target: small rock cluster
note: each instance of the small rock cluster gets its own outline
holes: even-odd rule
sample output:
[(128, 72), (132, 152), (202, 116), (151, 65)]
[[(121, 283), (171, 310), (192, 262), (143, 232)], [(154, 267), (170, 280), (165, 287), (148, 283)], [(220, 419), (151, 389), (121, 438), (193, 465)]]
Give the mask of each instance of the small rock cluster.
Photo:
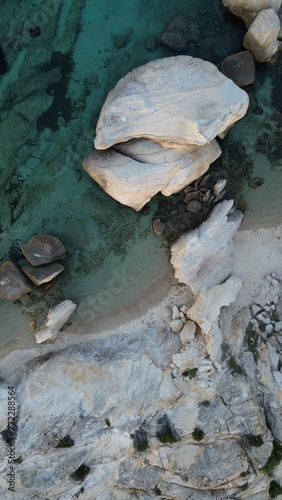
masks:
[(164, 312), (165, 317), (171, 318), (169, 326), (174, 333), (179, 333), (183, 345), (185, 345), (194, 338), (196, 331), (196, 322), (189, 320), (186, 314), (190, 307), (188, 304), (187, 305), (183, 305), (179, 307), (175, 305), (171, 308), (167, 306)]
[(251, 307), (251, 312), (252, 316), (251, 323), (260, 334), (264, 332), (265, 334), (278, 333), (282, 332), (282, 321), (280, 321), (278, 314), (276, 310), (276, 306), (279, 300), (279, 295), (281, 283), (274, 272), (265, 277), (260, 289), (260, 293), (255, 302)]
[(200, 34), (199, 27), (196, 21), (192, 20), (186, 16), (179, 15), (176, 16), (170, 21), (160, 39), (162, 44), (168, 48), (173, 51), (180, 52), (184, 52), (187, 48), (188, 42), (197, 42), (200, 38)]
[(7, 261), (0, 266), (0, 299), (13, 301), (18, 299), (30, 292), (33, 288), (33, 284), (39, 286), (52, 280), (65, 269), (57, 260), (63, 259), (66, 255), (66, 248), (57, 237), (44, 234), (40, 234), (34, 236), (25, 244), (20, 249), (28, 262), (20, 270), (13, 262)]
[[(198, 178), (194, 183), (187, 186), (183, 191), (183, 197), (182, 201), (185, 203), (187, 212), (191, 214), (196, 214), (205, 217), (207, 209), (212, 208), (212, 206), (220, 201), (224, 198), (226, 192), (225, 191), (226, 179), (221, 179), (214, 181), (210, 173)], [(161, 236), (167, 227), (165, 222), (167, 218), (168, 211), (166, 209), (165, 214), (165, 221), (163, 218), (159, 217), (153, 220), (151, 228), (155, 236)], [(186, 230), (189, 223), (187, 219), (185, 224), (184, 227), (179, 229), (180, 232), (182, 228)], [(181, 217), (181, 210), (176, 210), (175, 215)], [(175, 222), (172, 226), (176, 227)]]

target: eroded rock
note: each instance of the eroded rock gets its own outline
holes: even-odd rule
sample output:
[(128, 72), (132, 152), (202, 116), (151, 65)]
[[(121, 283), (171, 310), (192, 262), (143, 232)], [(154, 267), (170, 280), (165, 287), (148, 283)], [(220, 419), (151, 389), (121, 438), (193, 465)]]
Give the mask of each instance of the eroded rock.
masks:
[(119, 81), (116, 86), (109, 94), (102, 109), (97, 125), (97, 134), (94, 144), (97, 149), (106, 149), (118, 143), (127, 141), (133, 138), (145, 137), (156, 141), (167, 141), (171, 144), (183, 145), (190, 144), (203, 145), (210, 141), (232, 124), (244, 116), (248, 107), (248, 96), (221, 73), (212, 63), (188, 56), (177, 56), (152, 61), (132, 71)]
[(32, 290), (33, 287), (32, 284), (16, 265), (9, 261), (7, 261), (0, 266), (0, 300), (6, 300), (13, 301), (23, 296)]
[(279, 18), (273, 9), (266, 9), (260, 11), (256, 16), (250, 25), (248, 30), (244, 38), (243, 43), (244, 47), (252, 52), (256, 61), (263, 62), (270, 60), (274, 54), (278, 51), (279, 47), (278, 34), (280, 30), (280, 23)]
[(27, 275), (30, 280), (38, 286), (44, 283), (46, 283), (52, 280), (62, 272), (65, 268), (60, 263), (56, 262), (52, 262), (52, 263), (34, 267), (30, 265), (26, 265), (21, 268), (23, 272)]
[(233, 238), (241, 223), (243, 215), (239, 210), (232, 211), (233, 204), (233, 200), (226, 200), (216, 205), (208, 219), (196, 229), (182, 235), (171, 247), (171, 262), (175, 270), (175, 276), (181, 282), (190, 286), (195, 296), (203, 289), (207, 289), (211, 286), (220, 283), (227, 278), (230, 272), (231, 264), (231, 258), (233, 246)]
[(167, 146), (163, 146), (158, 142), (145, 139), (131, 141), (125, 144), (120, 144), (105, 151), (94, 150), (83, 162), (83, 168), (108, 194), (121, 203), (130, 206), (138, 211), (158, 192), (168, 196), (179, 191), (192, 182), (207, 171), (211, 163), (221, 154), (221, 150), (216, 140), (203, 146), (188, 145), (174, 148)]
[(58, 260), (63, 259), (66, 255), (66, 248), (61, 241), (57, 237), (46, 234), (39, 234), (34, 236), (25, 244), (21, 248), (21, 249), (25, 256), (32, 266), (37, 266), (42, 265)]
[(52, 309), (49, 310), (47, 317), (41, 328), (35, 336), (37, 343), (42, 343), (48, 341), (54, 341), (57, 337), (61, 329), (68, 320), (72, 315), (77, 307), (75, 303), (70, 300), (64, 300)]

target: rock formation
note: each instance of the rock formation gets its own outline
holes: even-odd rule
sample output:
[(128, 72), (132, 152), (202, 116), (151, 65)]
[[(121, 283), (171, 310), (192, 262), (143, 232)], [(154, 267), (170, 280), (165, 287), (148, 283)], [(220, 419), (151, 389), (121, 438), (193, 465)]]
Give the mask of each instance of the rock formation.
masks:
[(233, 200), (226, 200), (217, 204), (211, 213), (208, 219), (196, 229), (182, 235), (171, 247), (171, 262), (175, 270), (175, 275), (177, 280), (190, 286), (195, 295), (199, 294), (201, 290), (207, 289), (213, 285), (217, 285), (227, 278), (230, 272), (230, 268), (233, 245), (233, 239), (242, 221), (243, 215), (240, 211), (233, 209)]
[(269, 61), (282, 48), (281, 41), (281, 0), (222, 0), (223, 5), (229, 8), (234, 15), (241, 17), (244, 21), (248, 30), (244, 38), (243, 43), (244, 47), (252, 52), (256, 61), (261, 62)]
[(221, 63), (220, 67), (220, 71), (227, 77), (231, 79), (237, 85), (241, 87), (248, 85), (254, 82), (255, 78), (255, 65), (253, 56), (250, 51), (244, 51), (231, 55), (225, 58)]
[(64, 325), (69, 319), (74, 312), (77, 306), (70, 300), (64, 300), (58, 304), (58, 305), (51, 309), (49, 311), (47, 318), (43, 324), (41, 329), (35, 334), (36, 342), (39, 343), (54, 341), (57, 337), (60, 331)]
[(21, 297), (31, 291), (33, 287), (32, 284), (24, 274), (18, 269), (16, 265), (9, 261), (7, 261), (0, 266), (0, 300), (9, 300), (13, 301)]
[(83, 161), (83, 168), (108, 194), (121, 203), (130, 206), (136, 210), (140, 210), (156, 193), (160, 192), (167, 196), (179, 191), (205, 173), (212, 162), (216, 160), (221, 153), (221, 149), (216, 140), (202, 146), (189, 145), (176, 147), (163, 146), (158, 142), (145, 139), (130, 141), (104, 151), (95, 150)]
[(38, 286), (44, 283), (46, 283), (52, 280), (57, 276), (64, 270), (64, 266), (63, 266), (58, 262), (53, 262), (48, 264), (37, 266), (25, 265), (21, 268), (23, 272), (27, 275), (30, 280)]
[(167, 142), (171, 145), (185, 145), (190, 144), (203, 145), (210, 141), (232, 124), (244, 116), (248, 107), (248, 98), (247, 94), (222, 75), (212, 63), (188, 56), (178, 56), (154, 60), (132, 71), (119, 81), (116, 86), (109, 94), (101, 111), (96, 130), (97, 134), (94, 142), (96, 149), (106, 149), (118, 143), (127, 141), (131, 139), (144, 137), (161, 142)]
[[(168, 196), (181, 190), (206, 172), (210, 165), (219, 155), (221, 151), (215, 139), (246, 113), (248, 105), (248, 95), (216, 69), (213, 64), (187, 56), (178, 56), (153, 61), (132, 71), (123, 78), (109, 94), (103, 107), (97, 125), (97, 135), (94, 142), (96, 150), (84, 160), (83, 167), (96, 182), (109, 194), (118, 201), (139, 211), (158, 191)], [(199, 211), (200, 206), (194, 207), (195, 201), (191, 207), (191, 212)]]
[(53, 261), (63, 259), (66, 255), (66, 248), (58, 238), (54, 236), (46, 234), (39, 234), (34, 236), (25, 244), (21, 248), (22, 251), (29, 263), (33, 266), (39, 266), (53, 262)]

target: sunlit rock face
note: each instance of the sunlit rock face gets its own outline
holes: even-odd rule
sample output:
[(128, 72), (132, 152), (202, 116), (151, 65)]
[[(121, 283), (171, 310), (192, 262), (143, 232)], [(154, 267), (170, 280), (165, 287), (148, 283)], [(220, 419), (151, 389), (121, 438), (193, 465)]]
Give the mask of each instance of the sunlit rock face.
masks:
[(184, 188), (206, 172), (213, 161), (221, 155), (221, 149), (216, 140), (202, 146), (190, 145), (175, 147), (163, 146), (158, 142), (147, 139), (140, 139), (117, 145), (104, 151), (95, 150), (83, 161), (83, 168), (108, 194), (121, 203), (129, 206), (138, 211), (158, 192), (168, 196), (179, 191)]
[(248, 95), (221, 73), (212, 63), (188, 56), (177, 56), (155, 60), (133, 70), (118, 82), (116, 86), (109, 94), (102, 109), (97, 125), (97, 134), (94, 142), (96, 150), (84, 160), (83, 167), (96, 182), (111, 196), (119, 202), (139, 210), (158, 192), (168, 196), (181, 190), (206, 172), (213, 161), (220, 155), (221, 151), (215, 139), (218, 135), (222, 135), (232, 124), (244, 116), (248, 107)]
[(244, 116), (248, 107), (248, 98), (247, 94), (222, 75), (212, 63), (188, 56), (179, 56), (155, 60), (128, 73), (109, 94), (102, 109), (97, 125), (97, 134), (94, 144), (97, 149), (106, 149), (117, 143), (124, 142), (134, 138), (146, 137), (158, 141), (167, 141), (172, 144), (180, 145), (191, 144), (202, 145), (210, 141), (232, 124)]
[(171, 262), (175, 270), (175, 276), (181, 282), (189, 285), (195, 295), (199, 294), (201, 290), (207, 289), (213, 285), (217, 285), (227, 278), (230, 272), (232, 252), (233, 248), (233, 239), (241, 223), (244, 214), (237, 210), (233, 210), (233, 200), (227, 200), (218, 203), (207, 220), (196, 229), (182, 235), (171, 247)]

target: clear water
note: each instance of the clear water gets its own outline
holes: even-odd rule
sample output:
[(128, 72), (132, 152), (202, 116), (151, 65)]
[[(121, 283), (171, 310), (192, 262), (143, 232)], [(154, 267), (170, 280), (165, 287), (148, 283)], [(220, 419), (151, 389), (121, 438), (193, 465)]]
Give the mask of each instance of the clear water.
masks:
[[(65, 271), (45, 293), (33, 293), (31, 302), (0, 303), (0, 346), (14, 339), (20, 339), (21, 345), (34, 345), (34, 337), (27, 327), (31, 318), (40, 324), (49, 306), (63, 297), (72, 299), (79, 305), (73, 320), (76, 325), (87, 325), (87, 331), (91, 331), (93, 316), (129, 302), (140, 292), (163, 280), (169, 271), (168, 248), (165, 238), (155, 238), (149, 227), (162, 202), (167, 213), (179, 202), (177, 196), (166, 199), (158, 195), (138, 214), (112, 200), (82, 170), (81, 161), (92, 150), (96, 121), (106, 96), (120, 78), (132, 69), (151, 60), (175, 54), (159, 44), (159, 39), (171, 17), (184, 13), (198, 22), (200, 39), (189, 44), (187, 54), (219, 64), (224, 57), (241, 49), (244, 27), (223, 9), (219, 0), (182, 0), (178, 2), (171, 0), (54, 0), (27, 2), (20, 0), (1, 2), (0, 42), (9, 68), (0, 80), (1, 134), (0, 182), (1, 187), (0, 262), (8, 259), (21, 264), (20, 246), (36, 233), (47, 233), (59, 236), (68, 248)], [(255, 224), (257, 205), (264, 214), (257, 223), (266, 224), (282, 212), (278, 191), (281, 187), (281, 158), (277, 152), (269, 158), (269, 138), (256, 152), (263, 131), (269, 133), (269, 122), (273, 136), (277, 137), (281, 109), (277, 110), (279, 99), (275, 100), (281, 71), (281, 61), (274, 67), (260, 66), (256, 83), (249, 88), (253, 101), (249, 115), (232, 129), (223, 146), (224, 155), (212, 168), (229, 178), (230, 193), (246, 208), (246, 223)], [(265, 177), (265, 185), (252, 192), (247, 183), (252, 176)], [(151, 36), (156, 39), (156, 50), (146, 50), (146, 42)], [(244, 142), (245, 168), (240, 154)], [(258, 106), (263, 109), (262, 115), (252, 110)], [(5, 72), (5, 63), (2, 56), (1, 69)], [(42, 314), (33, 313), (37, 309), (43, 309)], [(238, 151), (238, 158), (231, 152)], [(40, 28), (40, 36), (34, 30)]]

